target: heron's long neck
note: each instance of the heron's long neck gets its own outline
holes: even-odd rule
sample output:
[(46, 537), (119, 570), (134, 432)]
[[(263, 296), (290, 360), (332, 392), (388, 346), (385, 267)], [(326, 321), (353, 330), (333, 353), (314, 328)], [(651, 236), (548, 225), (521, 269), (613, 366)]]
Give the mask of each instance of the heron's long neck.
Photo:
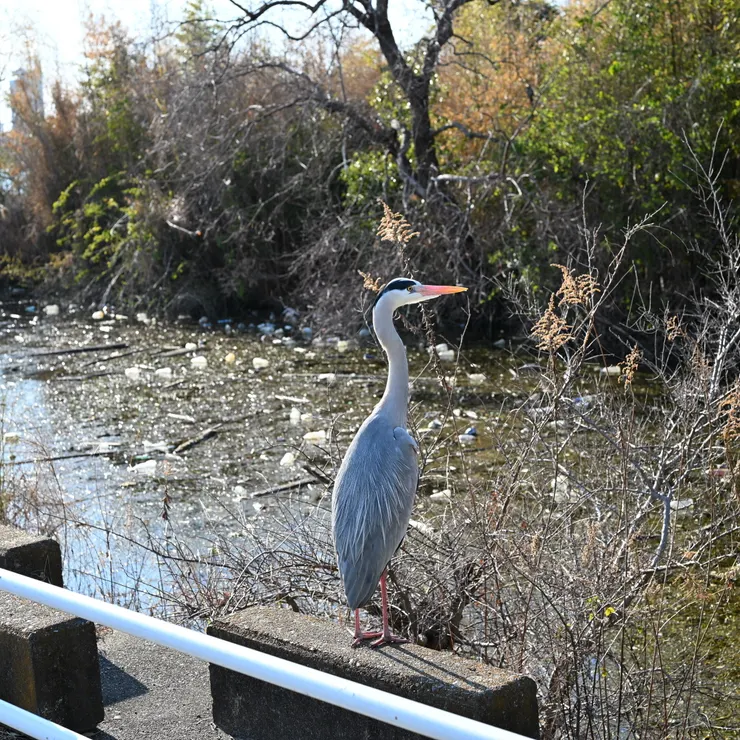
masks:
[(389, 305), (383, 305), (382, 299), (376, 306), (373, 312), (373, 324), (378, 339), (388, 358), (389, 365), (387, 382), (384, 394), (377, 407), (389, 415), (395, 424), (405, 427), (407, 420), (409, 375), (405, 347), (393, 324), (393, 311)]

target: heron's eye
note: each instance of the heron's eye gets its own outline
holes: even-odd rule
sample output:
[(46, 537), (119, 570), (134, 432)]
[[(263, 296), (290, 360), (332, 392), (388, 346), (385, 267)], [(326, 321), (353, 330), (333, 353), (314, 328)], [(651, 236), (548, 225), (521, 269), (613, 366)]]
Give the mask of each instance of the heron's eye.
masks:
[(409, 293), (413, 293), (414, 291), (414, 286), (409, 286), (408, 285), (407, 290)]

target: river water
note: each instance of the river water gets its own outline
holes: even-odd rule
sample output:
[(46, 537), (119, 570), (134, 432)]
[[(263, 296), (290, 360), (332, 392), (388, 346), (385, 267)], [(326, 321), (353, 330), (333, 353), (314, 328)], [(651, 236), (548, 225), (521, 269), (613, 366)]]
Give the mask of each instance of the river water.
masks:
[[(55, 533), (64, 548), (65, 578), (70, 587), (140, 609), (153, 609), (168, 586), (162, 570), (162, 553), (185, 552), (195, 560), (210, 557), (224, 538), (237, 537), (245, 527), (258, 528), (283, 517), (300, 517), (327, 511), (329, 480), (355, 430), (382, 394), (386, 373), (381, 351), (367, 335), (347, 341), (295, 331), (281, 336), (282, 322), (239, 330), (231, 323), (206, 328), (190, 322), (163, 324), (141, 317), (92, 319), (90, 311), (50, 316), (26, 306), (7, 305), (0, 308), (0, 367), (4, 471), (0, 496), (10, 520), (31, 529)], [(449, 504), (455, 492), (457, 474), (474, 475), (491, 463), (489, 425), (504, 405), (516, 400), (517, 388), (501, 389), (502, 381), (513, 382), (500, 353), (478, 349), (455, 362), (433, 360), (421, 340), (410, 336), (408, 353), (413, 381), (411, 422), (423, 445), (425, 472), (417, 515)], [(454, 335), (446, 339), (452, 347), (461, 340)]]

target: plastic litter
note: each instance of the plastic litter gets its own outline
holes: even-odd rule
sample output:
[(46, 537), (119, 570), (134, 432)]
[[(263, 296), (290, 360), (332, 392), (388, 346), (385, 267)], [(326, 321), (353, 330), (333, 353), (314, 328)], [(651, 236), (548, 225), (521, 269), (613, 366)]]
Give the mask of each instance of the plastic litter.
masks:
[(311, 442), (321, 442), (326, 440), (327, 436), (326, 432), (323, 430), (319, 430), (317, 431), (312, 431), (308, 432), (303, 435), (303, 440)]
[(155, 476), (156, 470), (157, 462), (154, 460), (148, 460), (137, 464), (130, 468), (129, 467), (129, 471), (139, 475)]
[(191, 358), (191, 365), (198, 369), (205, 369), (208, 364), (206, 357), (198, 355)]
[(288, 467), (292, 466), (295, 462), (295, 457), (294, 453), (290, 452), (286, 452), (281, 459), (279, 463), (280, 467)]
[(51, 304), (44, 307), (43, 310), (44, 314), (49, 317), (54, 316), (58, 316), (60, 312), (59, 306), (56, 304)]
[(134, 381), (138, 381), (141, 376), (141, 369), (135, 366), (124, 369), (124, 373), (127, 378)]
[(265, 368), (269, 367), (270, 363), (267, 359), (259, 357), (254, 357), (252, 360), (252, 364), (255, 370), (265, 369)]

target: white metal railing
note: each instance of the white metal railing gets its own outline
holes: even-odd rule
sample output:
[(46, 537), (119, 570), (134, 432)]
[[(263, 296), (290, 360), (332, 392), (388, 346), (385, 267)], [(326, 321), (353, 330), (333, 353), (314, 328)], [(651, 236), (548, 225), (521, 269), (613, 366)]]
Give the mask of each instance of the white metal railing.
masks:
[[(27, 577), (0, 568), (0, 589), (159, 644), (223, 667), (425, 736), (439, 740), (525, 740), (523, 736), (335, 676), (114, 605)], [(13, 706), (13, 713), (5, 710), (11, 706), (2, 701), (0, 705), (0, 722), (25, 732), (33, 737), (54, 740), (74, 740), (82, 736), (43, 720), (44, 726), (36, 725), (40, 734), (34, 734), (27, 718), (23, 727), (13, 724), (22, 714), (41, 719)], [(47, 726), (58, 727), (58, 734), (51, 734)]]
[(5, 701), (0, 699), (0, 722), (31, 737), (41, 740), (89, 740), (88, 737), (63, 727)]

